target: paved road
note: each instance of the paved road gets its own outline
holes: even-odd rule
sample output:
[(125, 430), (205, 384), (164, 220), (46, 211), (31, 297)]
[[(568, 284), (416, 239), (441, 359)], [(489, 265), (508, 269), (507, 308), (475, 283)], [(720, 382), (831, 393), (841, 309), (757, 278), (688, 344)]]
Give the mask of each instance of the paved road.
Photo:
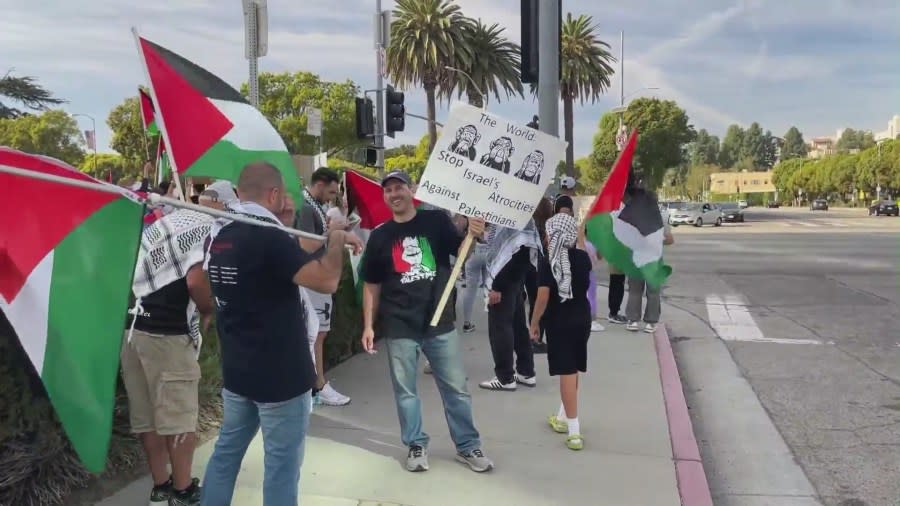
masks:
[[(898, 266), (900, 262), (900, 218), (868, 216), (861, 210), (812, 211), (789, 209), (748, 209), (746, 223), (699, 229), (683, 226), (675, 230), (677, 243), (666, 252), (676, 272), (666, 293), (671, 310), (667, 316), (683, 378), (716, 504), (823, 504), (848, 506), (897, 504), (900, 494), (900, 301)], [(744, 424), (738, 411), (754, 404), (762, 406), (817, 492), (809, 495), (799, 472), (787, 483), (777, 482), (793, 464), (789, 454), (780, 459), (774, 430), (774, 448), (763, 448), (768, 442), (745, 439), (766, 429), (758, 422)], [(733, 390), (719, 392), (708, 378), (712, 371), (734, 366), (738, 376), (745, 377), (759, 401), (743, 399)], [(707, 337), (724, 351), (718, 354), (700, 343)], [(718, 420), (733, 420), (729, 438)], [(775, 469), (788, 469), (766, 476), (767, 458)], [(734, 474), (742, 458), (746, 461), (742, 477)], [(767, 456), (753, 461), (753, 453)]]

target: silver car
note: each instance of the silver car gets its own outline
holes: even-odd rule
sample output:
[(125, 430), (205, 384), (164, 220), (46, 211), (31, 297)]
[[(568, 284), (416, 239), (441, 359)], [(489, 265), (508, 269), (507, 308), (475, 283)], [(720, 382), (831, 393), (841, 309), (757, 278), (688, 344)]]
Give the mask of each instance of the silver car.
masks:
[(692, 203), (679, 210), (670, 211), (669, 223), (673, 226), (677, 226), (682, 224), (691, 225), (698, 227), (711, 224), (715, 226), (720, 226), (722, 222), (721, 210), (715, 204), (707, 203)]

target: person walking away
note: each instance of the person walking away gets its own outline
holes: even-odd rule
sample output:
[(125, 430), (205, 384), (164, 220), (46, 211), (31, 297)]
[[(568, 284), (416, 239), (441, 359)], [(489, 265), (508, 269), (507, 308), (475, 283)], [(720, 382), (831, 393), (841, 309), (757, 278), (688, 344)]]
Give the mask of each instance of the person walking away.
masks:
[(264, 449), (263, 506), (295, 505), (299, 499), (299, 481), (311, 404), (311, 393), (316, 377), (306, 338), (305, 315), (301, 307), (298, 285), (326, 294), (336, 290), (342, 272), (343, 248), (348, 244), (356, 250), (362, 248), (358, 239), (342, 231), (328, 233), (326, 250), (315, 258), (301, 248), (297, 240), (278, 228), (266, 224), (278, 225), (277, 215), (283, 211), (285, 188), (281, 173), (268, 162), (256, 162), (245, 167), (239, 176), (238, 191), (242, 201), (230, 207), (235, 213), (266, 223), (225, 222), (218, 231), (214, 226), (207, 261), (207, 267), (216, 309), (216, 320), (221, 349), (223, 414), (222, 426), (204, 477), (201, 504), (205, 506), (231, 505), (235, 483), (245, 452), (258, 430), (262, 430)]
[[(430, 323), (451, 271), (450, 256), (457, 254), (463, 240), (445, 211), (417, 210), (413, 204), (412, 184), (407, 174), (396, 170), (386, 175), (382, 181), (384, 201), (392, 211), (392, 218), (371, 232), (364, 259), (363, 320), (362, 346), (369, 353), (375, 353), (374, 340), (376, 335), (385, 339), (392, 383), (400, 426), (402, 443), (408, 447), (406, 470), (413, 472), (427, 471), (429, 437), (422, 427), (421, 402), (417, 394), (417, 363), (420, 352), (428, 359), (440, 394), (450, 434), (457, 450), (456, 459), (476, 472), (487, 472), (495, 466), (483, 452), (479, 434), (473, 422), (471, 397), (466, 386), (467, 377), (463, 365), (459, 337), (455, 330), (455, 307), (452, 297), (442, 312), (437, 326), (431, 328)], [(485, 232), (483, 219), (469, 219), (469, 230), (477, 239)]]
[[(323, 236), (328, 229), (328, 220), (325, 205), (335, 199), (338, 191), (340, 179), (337, 173), (329, 168), (322, 167), (313, 172), (309, 184), (303, 191), (303, 203), (298, 211), (294, 226), (298, 230)], [(331, 327), (331, 321), (334, 310), (333, 297), (329, 294), (308, 290), (308, 294), (314, 306), (319, 322), (319, 330), (315, 345), (316, 381), (316, 401), (324, 405), (339, 406), (350, 404), (351, 398), (338, 392), (327, 382), (324, 372), (324, 344)], [(301, 245), (308, 253), (315, 254), (324, 246), (320, 242), (301, 238)]]
[[(554, 207), (552, 202), (547, 198), (542, 198), (537, 205), (533, 217), (539, 238), (541, 241), (542, 251), (546, 251), (547, 245), (545, 241), (546, 233), (545, 225), (547, 220), (553, 215)], [(537, 288), (538, 269), (530, 264), (525, 279), (526, 296), (529, 308), (528, 317), (528, 322), (532, 318), (536, 304)], [(542, 325), (538, 341), (533, 342), (533, 352), (536, 354), (546, 354), (546, 344), (544, 341), (544, 331)], [(539, 265), (544, 255), (539, 255), (538, 265)]]
[[(653, 333), (659, 321), (661, 312), (661, 287), (654, 288), (647, 284), (643, 279), (628, 277), (628, 300), (626, 308), (626, 317), (628, 321), (626, 329), (630, 331), (641, 331), (641, 321), (643, 318), (643, 332)], [(660, 212), (663, 220), (663, 246), (668, 246), (674, 244), (674, 240), (668, 220)], [(641, 188), (628, 188), (625, 196), (641, 193), (650, 193)], [(643, 307), (643, 301), (646, 296), (646, 307)], [(652, 199), (656, 199), (655, 195), (651, 194)]]
[(524, 302), (524, 286), (526, 273), (530, 266), (536, 266), (541, 247), (533, 218), (523, 230), (490, 225), (487, 256), (491, 262), (488, 268), (488, 301), (489, 339), (494, 362), (495, 377), (479, 383), (479, 388), (497, 391), (516, 391), (518, 383), (531, 388), (537, 385), (534, 367), (533, 347), (529, 337)]
[[(199, 504), (201, 491), (197, 480), (191, 478), (191, 467), (197, 439), (196, 434), (199, 408), (198, 389), (201, 372), (197, 359), (200, 336), (200, 328), (195, 309), (207, 320), (213, 309), (209, 283), (202, 267), (202, 243), (198, 242), (197, 263), (182, 265), (186, 272), (183, 276), (138, 299), (128, 319), (121, 355), (122, 375), (128, 398), (131, 429), (141, 441), (154, 484), (150, 494), (150, 505), (186, 506)], [(157, 222), (144, 231), (144, 239), (161, 234)], [(147, 271), (141, 268), (141, 276), (147, 276)], [(153, 280), (163, 282), (162, 275)], [(171, 476), (167, 467), (171, 465)]]
[(587, 344), (590, 334), (590, 310), (587, 298), (591, 260), (586, 252), (576, 247), (578, 225), (572, 217), (566, 214), (557, 214), (547, 221), (547, 233), (548, 251), (546, 259), (542, 261), (539, 277), (539, 285), (535, 311), (531, 318), (530, 331), (531, 338), (536, 341), (539, 337), (542, 317), (546, 320), (549, 371), (550, 376), (559, 376), (561, 404), (558, 413), (549, 417), (548, 421), (551, 428), (557, 433), (567, 433), (566, 446), (573, 450), (581, 450), (584, 443), (578, 418), (578, 374), (586, 372), (587, 358)]

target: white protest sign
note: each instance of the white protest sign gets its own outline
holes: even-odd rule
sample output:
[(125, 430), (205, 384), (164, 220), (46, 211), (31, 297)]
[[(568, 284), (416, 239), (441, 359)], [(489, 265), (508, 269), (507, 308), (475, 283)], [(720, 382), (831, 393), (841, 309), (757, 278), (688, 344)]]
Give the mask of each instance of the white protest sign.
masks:
[(462, 103), (457, 102), (451, 107), (450, 114), (420, 180), (416, 195), (417, 199), (460, 214), (482, 218), (489, 223), (520, 229), (526, 226), (565, 153), (566, 143), (560, 139)]

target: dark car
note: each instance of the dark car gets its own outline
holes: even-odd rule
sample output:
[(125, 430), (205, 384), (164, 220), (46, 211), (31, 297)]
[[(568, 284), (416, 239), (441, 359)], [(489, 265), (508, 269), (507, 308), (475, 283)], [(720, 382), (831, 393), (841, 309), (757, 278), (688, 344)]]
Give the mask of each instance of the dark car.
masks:
[(776, 201), (769, 201), (767, 204), (767, 208), (780, 208), (780, 203)]
[(810, 210), (812, 211), (821, 210), (828, 211), (828, 202), (824, 199), (817, 199), (812, 201), (810, 205)]
[(880, 216), (884, 215), (891, 216), (900, 216), (900, 211), (896, 202), (888, 200), (884, 200), (875, 202), (869, 207), (869, 216)]
[(720, 203), (719, 208), (721, 209), (722, 221), (733, 223), (738, 222), (743, 223), (745, 220), (743, 210), (741, 209), (739, 204), (727, 202), (728, 203)]

